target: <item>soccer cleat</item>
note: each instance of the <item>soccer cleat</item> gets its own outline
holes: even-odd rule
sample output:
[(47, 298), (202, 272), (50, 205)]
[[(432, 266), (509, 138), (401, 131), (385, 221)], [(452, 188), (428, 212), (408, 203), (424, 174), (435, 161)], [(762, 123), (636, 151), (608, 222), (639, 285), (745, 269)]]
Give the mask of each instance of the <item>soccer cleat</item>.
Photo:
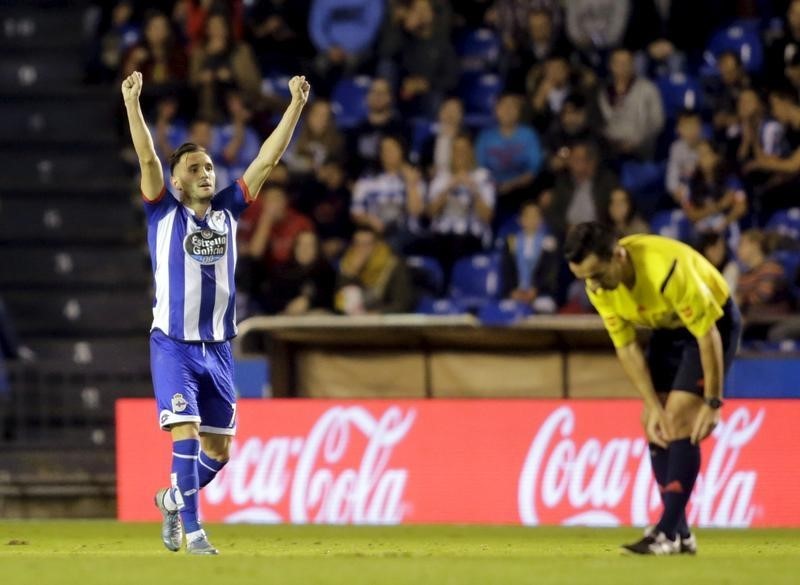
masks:
[(680, 540), (679, 550), (680, 554), (684, 554), (695, 555), (697, 552), (697, 542), (694, 534), (690, 533), (688, 537), (681, 537)]
[(634, 543), (621, 546), (624, 553), (647, 555), (655, 555), (659, 556), (668, 555), (680, 554), (680, 543), (678, 538), (671, 540), (662, 532), (647, 534), (640, 540)]
[[(689, 535), (685, 537), (680, 537), (679, 552), (682, 554), (696, 555), (697, 551), (697, 540), (693, 533), (689, 533)], [(655, 526), (651, 525), (646, 527), (644, 530), (644, 536), (654, 536), (655, 530)]]
[(200, 536), (187, 543), (186, 550), (187, 554), (200, 555), (218, 555), (219, 553), (217, 549), (211, 545), (205, 533)]
[(174, 553), (180, 550), (183, 537), (183, 531), (179, 513), (178, 511), (169, 511), (164, 504), (164, 497), (170, 488), (163, 488), (158, 490), (155, 496), (155, 505), (161, 513), (163, 518), (162, 522), (161, 533), (162, 541), (166, 548)]

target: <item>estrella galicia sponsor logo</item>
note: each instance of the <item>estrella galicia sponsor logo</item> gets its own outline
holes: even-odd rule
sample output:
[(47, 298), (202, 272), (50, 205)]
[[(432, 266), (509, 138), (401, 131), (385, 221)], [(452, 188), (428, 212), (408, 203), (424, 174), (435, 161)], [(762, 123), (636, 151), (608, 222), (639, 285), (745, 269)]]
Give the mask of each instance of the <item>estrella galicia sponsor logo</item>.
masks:
[(201, 264), (207, 265), (215, 263), (226, 256), (228, 241), (228, 234), (207, 228), (203, 228), (195, 232), (188, 233), (184, 241), (184, 248), (187, 254), (194, 260)]

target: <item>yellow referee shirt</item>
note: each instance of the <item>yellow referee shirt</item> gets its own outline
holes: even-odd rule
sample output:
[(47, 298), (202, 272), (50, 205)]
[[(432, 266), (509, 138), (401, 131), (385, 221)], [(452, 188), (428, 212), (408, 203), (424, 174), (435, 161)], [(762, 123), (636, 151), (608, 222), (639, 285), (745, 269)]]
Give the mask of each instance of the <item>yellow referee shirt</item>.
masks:
[(595, 293), (587, 287), (589, 298), (602, 318), (615, 347), (624, 347), (635, 340), (635, 325), (654, 329), (661, 328), (673, 329), (685, 327), (696, 337), (704, 336), (723, 313), (722, 307), (731, 294), (726, 282), (717, 269), (702, 255), (684, 243), (660, 236), (650, 235), (632, 235), (619, 240), (619, 244), (626, 250), (635, 270), (635, 283), (631, 290), (621, 283), (615, 290), (598, 289)]

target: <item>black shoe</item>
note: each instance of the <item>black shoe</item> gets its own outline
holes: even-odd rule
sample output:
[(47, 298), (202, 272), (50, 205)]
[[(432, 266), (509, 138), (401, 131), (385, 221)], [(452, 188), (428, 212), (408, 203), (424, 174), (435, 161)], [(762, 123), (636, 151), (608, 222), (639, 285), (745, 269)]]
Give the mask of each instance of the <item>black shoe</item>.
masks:
[(631, 554), (648, 555), (659, 555), (657, 556), (667, 555), (680, 554), (680, 544), (679, 539), (671, 540), (662, 532), (658, 532), (651, 534), (645, 535), (642, 539), (635, 543), (624, 545), (622, 547), (623, 552)]

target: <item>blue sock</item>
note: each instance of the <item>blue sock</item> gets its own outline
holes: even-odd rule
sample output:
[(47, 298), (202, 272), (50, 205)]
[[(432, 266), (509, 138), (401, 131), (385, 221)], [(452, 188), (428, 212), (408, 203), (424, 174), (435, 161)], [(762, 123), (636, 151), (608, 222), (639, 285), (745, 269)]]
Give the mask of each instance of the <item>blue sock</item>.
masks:
[(674, 539), (677, 532), (681, 516), (685, 513), (685, 507), (688, 502), (700, 469), (701, 459), (700, 445), (692, 445), (689, 438), (670, 442), (668, 452), (669, 461), (666, 485), (662, 487), (662, 497), (664, 504), (664, 509), (661, 519), (656, 528), (665, 533), (668, 538)]
[[(665, 497), (663, 490), (667, 483), (669, 457), (668, 450), (661, 447), (654, 443), (650, 443), (649, 448), (650, 452), (652, 469), (661, 495), (662, 503), (666, 506)], [(679, 536), (685, 538), (689, 536), (690, 532), (684, 511), (680, 515), (676, 529)]]
[(179, 511), (186, 534), (200, 530), (198, 515), (198, 497), (199, 487), (198, 480), (197, 461), (201, 443), (196, 439), (186, 439), (173, 442), (173, 450), (172, 471), (177, 477), (177, 485), (183, 500), (183, 508)]
[(212, 481), (217, 474), (225, 465), (228, 461), (219, 461), (212, 458), (207, 455), (201, 450), (199, 454), (197, 469), (198, 470), (199, 488), (202, 489)]

